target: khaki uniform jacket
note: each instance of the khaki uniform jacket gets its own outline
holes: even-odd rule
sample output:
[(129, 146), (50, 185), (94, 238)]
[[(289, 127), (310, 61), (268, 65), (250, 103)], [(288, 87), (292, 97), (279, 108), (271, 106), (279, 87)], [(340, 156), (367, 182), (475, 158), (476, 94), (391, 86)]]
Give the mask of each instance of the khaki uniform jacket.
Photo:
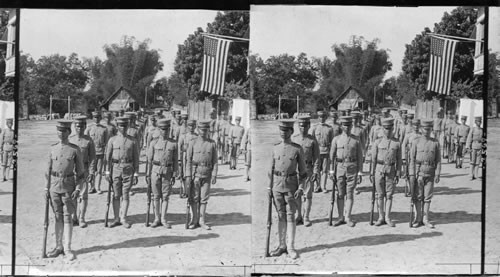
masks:
[(362, 170), (363, 160), (362, 147), (360, 142), (356, 138), (351, 135), (344, 134), (336, 137), (332, 140), (330, 155), (332, 169), (337, 162), (337, 176), (342, 176), (346, 174), (350, 175), (355, 174)]
[(319, 123), (315, 125), (314, 125), (312, 129), (310, 130), (310, 134), (315, 138), (319, 145), (320, 153), (321, 154), (328, 154), (330, 150), (332, 140), (334, 136), (333, 135), (333, 130), (331, 126), (325, 123)]
[(104, 154), (105, 148), (108, 141), (108, 132), (106, 127), (100, 124), (94, 124), (90, 126), (84, 131), (84, 134), (90, 136), (94, 143), (95, 147), (96, 155), (100, 155)]
[(196, 139), (190, 141), (188, 145), (187, 151), (187, 155), (186, 159), (187, 163), (185, 175), (188, 177), (197, 178), (209, 178), (217, 175), (217, 167), (218, 159), (217, 154), (216, 143), (212, 140), (208, 138), (204, 138), (200, 136)]
[(111, 138), (108, 142), (106, 150), (106, 160), (113, 165), (113, 160), (118, 160), (123, 165), (131, 165), (135, 173), (137, 173), (139, 169), (139, 150), (138, 141), (134, 138), (128, 135), (124, 136), (120, 134)]
[(483, 134), (483, 129), (479, 127), (473, 127), (469, 131), (466, 143), (467, 147), (474, 150), (479, 150), (482, 148)]
[(80, 150), (84, 167), (85, 172), (88, 172), (93, 175), (95, 174), (94, 169), (96, 161), (96, 157), (95, 148), (94, 144), (90, 136), (84, 135), (80, 137), (79, 136), (75, 134), (69, 138), (71, 143), (72, 143), (78, 146)]
[[(270, 172), (270, 174), (274, 174), (274, 182), (272, 190), (278, 192), (291, 192), (295, 193), (296, 190), (303, 189), (303, 182), (307, 176), (307, 174), (303, 150), (301, 146), (293, 142), (289, 143), (281, 142), (274, 146), (272, 152), (270, 169), (274, 169), (274, 172)], [(299, 176), (298, 181), (297, 180), (297, 171)], [(281, 176), (277, 176), (278, 173)]]
[(14, 137), (14, 132), (12, 129), (6, 128), (1, 132), (0, 139), (0, 152), (6, 151), (7, 152), (13, 151), (14, 146), (15, 142)]
[(460, 143), (465, 143), (467, 142), (467, 138), (470, 130), (470, 127), (466, 125), (462, 125), (462, 124), (456, 127), (454, 136), (458, 141)]
[(57, 193), (71, 193), (78, 188), (80, 191), (85, 177), (85, 172), (81, 152), (77, 145), (70, 143), (64, 144), (59, 142), (51, 146), (49, 153), (46, 173), (51, 174), (50, 167), (52, 164), (52, 173), (56, 173), (60, 177), (51, 176), (51, 184), (50, 191)]
[(292, 137), (293, 142), (301, 146), (303, 151), (305, 164), (307, 169), (312, 171), (314, 173), (319, 173), (320, 169), (319, 158), (320, 155), (319, 146), (317, 142), (312, 135), (308, 135), (302, 136), (301, 134), (297, 134)]
[(241, 143), (245, 130), (243, 126), (239, 126), (235, 125), (231, 127), (230, 132), (230, 139), (232, 139), (233, 143), (236, 144), (241, 144)]
[(171, 175), (178, 171), (178, 147), (176, 141), (169, 138), (165, 139), (162, 137), (160, 137), (156, 140), (152, 141), (150, 145), (147, 150), (147, 157), (149, 166), (149, 170), (148, 175), (152, 173), (159, 175)]
[(440, 145), (438, 140), (434, 138), (425, 138), (423, 135), (414, 141), (411, 146), (410, 154), (409, 173), (410, 176), (431, 176), (440, 175), (441, 169), (441, 160)]
[(401, 176), (402, 155), (400, 143), (397, 139), (393, 138), (388, 138), (384, 137), (375, 141), (375, 142), (372, 148), (372, 174), (378, 171), (392, 176), (396, 173), (396, 176)]

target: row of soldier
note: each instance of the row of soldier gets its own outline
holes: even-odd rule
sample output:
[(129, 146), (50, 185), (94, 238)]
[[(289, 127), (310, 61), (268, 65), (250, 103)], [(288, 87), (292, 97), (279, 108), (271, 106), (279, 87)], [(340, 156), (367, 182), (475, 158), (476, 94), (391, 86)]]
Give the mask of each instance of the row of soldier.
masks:
[[(167, 119), (160, 113), (150, 116), (148, 122), (141, 120), (141, 113), (126, 112), (123, 117), (115, 117), (113, 125), (111, 112), (105, 112), (103, 122), (99, 112), (93, 112), (94, 124), (87, 127), (87, 118), (83, 116), (78, 117), (73, 121), (59, 121), (57, 126), (59, 142), (51, 146), (49, 154), (45, 195), (47, 200), (45, 222), (45, 233), (48, 226), (48, 209), (49, 203), (55, 215), (56, 247), (46, 255), (54, 258), (64, 253), (71, 260), (76, 258), (71, 248), (72, 226), (77, 225), (83, 228), (88, 227), (85, 219), (89, 193), (102, 193), (101, 182), (103, 174), (108, 183), (108, 209), (105, 220), (107, 227), (109, 207), (111, 203), (115, 218), (108, 227), (123, 226), (128, 229), (132, 226), (127, 217), (130, 201), (131, 188), (138, 183), (140, 150), (144, 148), (146, 156), (145, 180), (148, 186), (148, 215), (152, 190), (153, 200), (154, 221), (150, 226), (172, 228), (167, 219), (169, 197), (176, 179), (181, 183), (181, 197), (187, 199), (189, 222), (186, 223), (186, 228), (194, 229), (200, 227), (211, 229), (206, 222), (206, 211), (211, 185), (215, 184), (219, 160), (223, 163), (230, 160), (230, 168), (236, 169), (238, 156), (241, 152), (240, 145), (250, 158), (250, 134), (240, 126), (241, 118), (237, 117), (233, 126), (224, 117), (220, 120), (215, 119), (215, 113), (211, 114), (212, 119), (203, 121), (187, 120), (187, 114), (172, 113), (171, 119)], [(70, 137), (72, 123), (76, 133)], [(246, 180), (248, 180), (249, 159), (247, 162)], [(149, 226), (149, 216), (145, 225)], [(45, 250), (46, 235), (43, 242)], [(100, 175), (97, 182), (95, 176)], [(227, 129), (228, 135), (224, 136)], [(63, 236), (65, 243), (63, 247)]]
[(3, 182), (7, 181), (10, 175), (9, 172), (13, 171), (13, 156), (15, 148), (15, 143), (13, 125), (13, 118), (6, 118), (6, 128), (0, 130), (1, 134), (0, 135), (0, 156), (2, 168), (2, 174)]
[[(435, 228), (429, 218), (430, 205), (433, 194), (434, 184), (440, 182), (441, 162), (440, 130), (444, 130), (445, 141), (455, 142), (457, 167), (461, 167), (464, 148), (471, 150), (472, 179), (477, 168), (482, 140), (481, 117), (475, 118), (475, 125), (472, 129), (466, 125), (466, 117), (462, 117), (462, 124), (453, 124), (449, 121), (456, 117), (449, 116), (449, 120), (418, 119), (412, 114), (408, 114), (406, 110), (399, 110), (395, 119), (388, 109), (384, 109), (382, 115), (370, 115), (368, 111), (331, 111), (332, 123), (327, 125), (328, 114), (322, 111), (318, 112), (320, 122), (310, 129), (310, 117), (298, 117), (299, 132), (292, 137), (295, 120), (283, 120), (279, 125), (281, 142), (274, 146), (271, 161), (269, 195), (278, 213), (279, 247), (266, 255), (277, 256), (287, 253), (293, 258), (299, 257), (294, 246), (296, 225), (311, 226), (310, 214), (313, 192), (328, 192), (326, 185), (328, 177), (333, 180), (333, 186), (330, 214), (330, 225), (337, 226), (345, 224), (351, 227), (355, 227), (355, 221), (351, 217), (355, 194), (362, 177), (363, 164), (366, 160), (370, 165), (369, 174), (372, 185), (372, 209), (370, 223), (373, 224), (373, 210), (375, 198), (377, 203), (379, 216), (375, 226), (388, 225), (395, 228), (395, 224), (391, 217), (393, 195), (400, 178), (406, 179), (405, 191), (411, 199), (410, 227), (416, 228), (424, 225), (430, 228)], [(336, 199), (339, 218), (333, 224), (331, 218)], [(268, 237), (271, 223), (268, 210)], [(433, 130), (434, 125), (440, 126)], [(415, 209), (416, 216), (412, 217)]]

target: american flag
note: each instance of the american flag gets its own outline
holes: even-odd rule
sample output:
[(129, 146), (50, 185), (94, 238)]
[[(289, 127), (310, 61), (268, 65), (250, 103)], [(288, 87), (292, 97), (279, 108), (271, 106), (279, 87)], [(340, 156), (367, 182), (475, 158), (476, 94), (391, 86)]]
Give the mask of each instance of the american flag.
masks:
[(203, 67), (201, 85), (201, 91), (205, 91), (214, 94), (223, 96), (224, 88), (228, 52), (231, 41), (223, 39), (205, 36), (204, 39), (204, 44)]
[(427, 90), (436, 92), (440, 94), (448, 95), (450, 91), (453, 69), (453, 59), (457, 40), (446, 39), (432, 36), (431, 38), (430, 57), (430, 62), (429, 77), (427, 86)]

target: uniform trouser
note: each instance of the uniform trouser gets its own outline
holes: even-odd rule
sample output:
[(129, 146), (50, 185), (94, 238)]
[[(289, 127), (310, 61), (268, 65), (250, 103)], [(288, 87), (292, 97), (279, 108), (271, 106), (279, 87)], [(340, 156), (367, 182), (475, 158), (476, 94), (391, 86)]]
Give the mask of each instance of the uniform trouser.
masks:
[(394, 170), (393, 169), (391, 173), (386, 173), (380, 170), (377, 170), (375, 174), (375, 179), (376, 197), (378, 200), (386, 198), (388, 200), (392, 200), (393, 195), (395, 190), (395, 186), (394, 181), (396, 175)]
[(343, 199), (346, 195), (348, 199), (353, 199), (353, 193), (356, 186), (355, 181), (356, 174), (350, 174), (344, 173), (346, 174), (337, 174), (337, 199)]
[(463, 151), (465, 144), (465, 142), (461, 142), (459, 141), (457, 145), (457, 146), (456, 150), (457, 158), (463, 158)]
[(251, 150), (247, 150), (245, 157), (245, 165), (250, 168), (251, 166), (251, 162), (252, 158), (251, 154)]
[(324, 180), (322, 176), (321, 179), (321, 183), (320, 180), (317, 180), (318, 186), (326, 185), (326, 178), (327, 178), (330, 166), (330, 158), (328, 153), (325, 154), (320, 154), (319, 161), (319, 166), (321, 171), (320, 173), (321, 175), (325, 175)]
[[(95, 172), (95, 177), (98, 173), (101, 177), (104, 164), (104, 154), (96, 154), (95, 160), (94, 167), (93, 171)], [(95, 179), (92, 181), (91, 187), (94, 188), (95, 186), (95, 180), (97, 178), (93, 178)], [(100, 185), (99, 183), (98, 185)]]
[(128, 163), (123, 164), (119, 163), (112, 163), (113, 169), (113, 191), (114, 199), (120, 199), (121, 196), (125, 200), (129, 200), (130, 194), (131, 185), (134, 169), (132, 165)]
[(159, 173), (160, 167), (154, 165), (152, 169), (153, 173), (152, 180), (152, 186), (153, 198), (156, 202), (161, 199), (164, 201), (168, 201), (172, 189), (172, 185), (170, 181), (173, 175), (173, 171), (168, 169), (166, 174)]
[(4, 151), (2, 154), (2, 163), (3, 167), (7, 168), (8, 167), (12, 168), (13, 166), (13, 162), (12, 164), (13, 158), (13, 151)]
[(208, 177), (195, 177), (193, 181), (194, 186), (191, 186), (191, 195), (193, 195), (193, 199), (194, 203), (198, 203), (205, 204), (208, 202), (210, 196), (211, 180), (211, 176), (206, 176)]
[(295, 213), (297, 209), (297, 199), (295, 199), (293, 191), (281, 192), (273, 190), (273, 202), (275, 207), (278, 214), (278, 218), (280, 222), (294, 222)]
[(474, 166), (479, 164), (479, 162), (481, 158), (481, 149), (472, 149), (471, 152), (471, 159), (470, 164)]
[(423, 201), (427, 203), (430, 203), (433, 196), (434, 182), (434, 175), (426, 174), (417, 174), (417, 201)]
[(71, 196), (70, 192), (59, 193), (50, 191), (51, 202), (54, 209), (55, 216), (56, 222), (60, 222), (71, 223), (71, 217), (76, 211), (75, 204)]
[(306, 165), (306, 171), (307, 175), (304, 186), (304, 190), (303, 199), (312, 199), (314, 187), (314, 185), (312, 181), (313, 171), (312, 165)]

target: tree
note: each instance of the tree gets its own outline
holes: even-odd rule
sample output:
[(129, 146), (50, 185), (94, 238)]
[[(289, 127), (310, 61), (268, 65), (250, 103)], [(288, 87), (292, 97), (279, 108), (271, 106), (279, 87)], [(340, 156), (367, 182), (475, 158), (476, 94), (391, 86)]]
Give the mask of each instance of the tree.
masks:
[(184, 82), (182, 76), (176, 73), (174, 73), (169, 77), (167, 81), (167, 85), (169, 96), (171, 100), (171, 105), (174, 104), (185, 106), (188, 104), (188, 88), (186, 84)]
[[(175, 70), (178, 75), (187, 86), (190, 99), (202, 100), (210, 94), (200, 91), (200, 87), (202, 74), (203, 56), (203, 29), (199, 26), (194, 33), (189, 35), (182, 45), (178, 45), (178, 50), (175, 62)], [(242, 98), (247, 95), (240, 95), (241, 87), (236, 90), (235, 85), (243, 86), (244, 90), (248, 90), (247, 75), (247, 67), (248, 43), (238, 41), (231, 43), (228, 55), (226, 74), (226, 83), (233, 84), (228, 87), (232, 89), (232, 97), (235, 93)], [(249, 13), (245, 11), (231, 11), (217, 14), (214, 22), (207, 24), (206, 33), (222, 35), (237, 37), (248, 38), (249, 24)]]
[(103, 48), (106, 54), (106, 61), (101, 61), (97, 58), (85, 60), (91, 74), (90, 78), (92, 81), (90, 90), (88, 92), (89, 96), (95, 97), (99, 103), (106, 99), (119, 88), (122, 86), (129, 89), (139, 99), (144, 99), (146, 90), (152, 83), (157, 73), (162, 70), (163, 64), (160, 60), (159, 50), (149, 49), (150, 41), (148, 38), (143, 41), (137, 41), (135, 37), (123, 36), (119, 44), (105, 45)]
[[(255, 97), (258, 113), (264, 113), (268, 109), (274, 111), (278, 109), (279, 95), (285, 98), (295, 99), (297, 95), (303, 96), (304, 92), (313, 88), (317, 79), (317, 71), (312, 62), (307, 57), (305, 53), (301, 53), (297, 57), (286, 54), (282, 54), (278, 56), (272, 56), (264, 62), (260, 57), (256, 56), (255, 72), (256, 76), (255, 93)], [(296, 111), (295, 102), (291, 101), (283, 101), (281, 106), (282, 112), (292, 113)]]
[[(406, 46), (402, 69), (406, 77), (415, 89), (416, 97), (429, 99), (437, 96), (437, 94), (426, 90), (429, 71), (430, 49), (430, 36), (426, 34), (432, 32), (426, 27), (422, 33), (416, 35), (412, 42)], [(475, 43), (465, 42), (459, 42), (456, 46), (452, 82), (451, 99), (466, 96), (473, 98), (479, 97), (481, 77), (475, 76), (473, 74), (474, 61), (473, 60)], [(450, 13), (445, 12), (440, 22), (434, 25), (434, 33), (469, 38), (473, 32), (478, 12), (470, 8), (459, 7)]]
[[(6, 78), (5, 73), (6, 64), (4, 58), (6, 56), (7, 50), (8, 45), (6, 44), (0, 43), (0, 100), (5, 101), (14, 101), (14, 78)], [(15, 10), (9, 9), (0, 9), (0, 38), (4, 37), (4, 35), (7, 31), (7, 27), (9, 19), (9, 14), (13, 11), (15, 14)]]

